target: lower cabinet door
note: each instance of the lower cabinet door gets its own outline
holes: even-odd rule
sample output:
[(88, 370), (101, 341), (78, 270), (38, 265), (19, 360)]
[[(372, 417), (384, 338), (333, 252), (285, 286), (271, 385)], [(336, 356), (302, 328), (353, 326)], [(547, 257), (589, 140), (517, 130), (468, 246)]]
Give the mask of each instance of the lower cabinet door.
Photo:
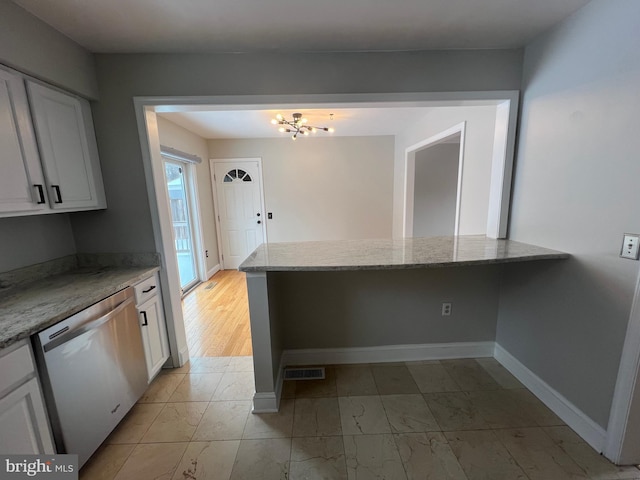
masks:
[(138, 307), (144, 348), (149, 381), (152, 380), (162, 367), (165, 362), (169, 357), (169, 348), (165, 321), (161, 303), (161, 297), (156, 295)]
[(0, 399), (0, 454), (51, 454), (55, 452), (38, 383), (35, 377)]

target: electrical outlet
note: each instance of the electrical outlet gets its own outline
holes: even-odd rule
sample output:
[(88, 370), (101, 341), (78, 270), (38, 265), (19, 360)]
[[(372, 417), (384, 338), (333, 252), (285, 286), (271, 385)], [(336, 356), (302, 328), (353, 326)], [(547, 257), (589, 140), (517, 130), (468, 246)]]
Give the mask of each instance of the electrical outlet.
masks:
[(442, 302), (442, 316), (450, 316), (452, 311), (452, 303), (448, 302), (444, 302), (443, 304)]
[(623, 258), (638, 260), (639, 256), (639, 252), (640, 236), (636, 234), (624, 234), (623, 238), (623, 242), (620, 255)]

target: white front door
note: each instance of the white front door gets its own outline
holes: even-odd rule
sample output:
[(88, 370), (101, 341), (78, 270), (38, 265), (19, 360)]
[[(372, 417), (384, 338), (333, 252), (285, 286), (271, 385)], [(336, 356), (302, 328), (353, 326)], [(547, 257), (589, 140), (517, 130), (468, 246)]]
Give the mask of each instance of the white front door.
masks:
[(218, 225), (221, 239), (224, 269), (236, 269), (256, 247), (264, 242), (264, 212), (262, 211), (260, 171), (257, 161), (239, 161), (215, 163), (214, 174), (218, 205)]

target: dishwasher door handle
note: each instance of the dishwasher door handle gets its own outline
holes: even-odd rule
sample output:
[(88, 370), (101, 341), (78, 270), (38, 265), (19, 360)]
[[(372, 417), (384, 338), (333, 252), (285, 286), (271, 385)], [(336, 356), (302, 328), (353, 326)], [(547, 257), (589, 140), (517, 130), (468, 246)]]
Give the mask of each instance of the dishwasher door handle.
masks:
[(65, 343), (85, 333), (90, 330), (94, 329), (107, 322), (127, 307), (128, 305), (133, 303), (134, 299), (133, 298), (129, 298), (122, 302), (105, 314), (94, 319), (91, 319), (84, 323), (76, 329), (62, 335), (55, 337), (55, 339), (42, 346), (44, 353), (48, 352)]

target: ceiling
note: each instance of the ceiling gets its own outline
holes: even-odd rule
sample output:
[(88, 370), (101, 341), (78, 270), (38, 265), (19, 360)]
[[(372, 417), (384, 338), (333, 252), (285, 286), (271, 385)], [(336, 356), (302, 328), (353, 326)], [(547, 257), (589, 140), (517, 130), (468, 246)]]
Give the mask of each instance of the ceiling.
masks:
[(326, 0), (319, 1), (263, 0), (13, 0), (19, 5), (92, 52), (105, 53), (260, 52), (397, 51), (402, 50), (518, 48), (589, 2), (585, 0)]
[(404, 105), (397, 102), (387, 104), (379, 103), (336, 105), (317, 105), (306, 108), (302, 106), (292, 109), (270, 108), (224, 109), (214, 106), (200, 105), (195, 108), (180, 106), (157, 107), (158, 115), (204, 138), (211, 139), (264, 138), (288, 138), (290, 134), (278, 132), (278, 126), (270, 123), (279, 112), (288, 120), (292, 120), (293, 113), (299, 112), (308, 120), (307, 124), (318, 127), (333, 127), (334, 133), (318, 132), (312, 135), (320, 138), (350, 136), (367, 136), (396, 135), (425, 117), (429, 113), (443, 107), (497, 105), (497, 101), (476, 101), (453, 102), (414, 102)]
[(319, 127), (334, 127), (335, 133), (319, 132), (313, 135), (318, 137), (347, 136), (396, 135), (400, 128), (425, 116), (429, 109), (425, 108), (393, 107), (379, 108), (352, 108), (308, 109), (230, 110), (158, 113), (159, 115), (205, 138), (211, 139), (228, 138), (279, 138), (291, 136), (278, 131), (278, 127), (270, 122), (279, 112), (288, 120), (292, 120), (292, 114), (299, 111), (308, 119), (308, 125)]
[[(312, 52), (365, 51), (408, 51), (438, 49), (458, 49), (519, 48), (584, 5), (590, 0), (325, 0), (320, 1), (266, 0), (12, 0), (93, 53)], [(306, 108), (301, 105), (291, 109), (264, 106), (258, 109), (226, 109), (202, 106), (194, 111), (184, 108), (159, 109), (160, 115), (206, 138), (263, 138), (287, 136), (269, 122), (278, 112), (291, 119), (292, 113), (300, 111), (314, 126), (334, 126), (335, 133), (318, 132), (317, 136), (395, 135), (438, 105), (348, 105), (311, 105)]]

